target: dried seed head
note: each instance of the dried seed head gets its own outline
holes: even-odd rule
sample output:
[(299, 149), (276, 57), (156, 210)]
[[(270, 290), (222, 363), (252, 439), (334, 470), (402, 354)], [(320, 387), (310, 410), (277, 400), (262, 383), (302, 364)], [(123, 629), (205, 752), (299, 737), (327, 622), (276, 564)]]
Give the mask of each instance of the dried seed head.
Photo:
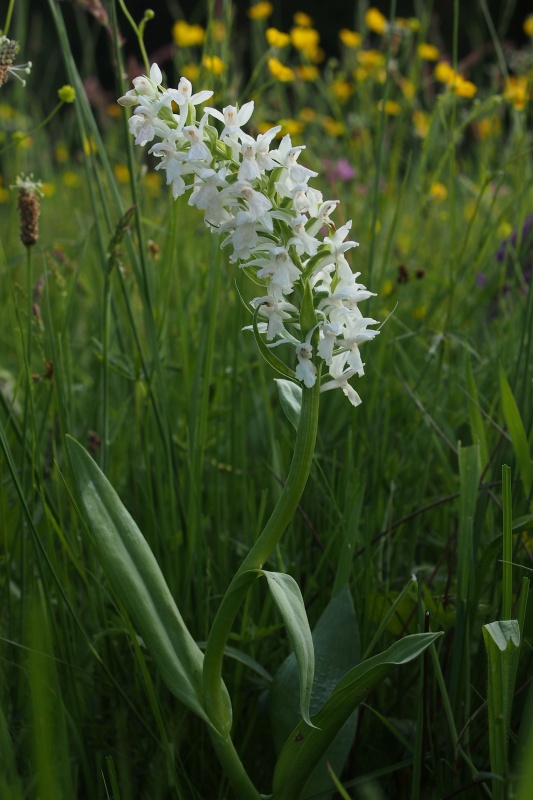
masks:
[(16, 180), (14, 188), (18, 188), (18, 208), (20, 216), (20, 237), (23, 244), (28, 247), (32, 246), (37, 242), (38, 236), (38, 220), (40, 212), (39, 201), (39, 195), (42, 195), (41, 189), (42, 183), (39, 181), (34, 181), (33, 176), (25, 177), (19, 176)]
[(0, 87), (6, 83), (9, 75), (10, 74), (17, 78), (25, 85), (26, 82), (19, 73), (29, 74), (32, 66), (31, 61), (21, 65), (13, 65), (14, 59), (19, 49), (19, 45), (16, 41), (8, 39), (6, 36), (0, 36)]

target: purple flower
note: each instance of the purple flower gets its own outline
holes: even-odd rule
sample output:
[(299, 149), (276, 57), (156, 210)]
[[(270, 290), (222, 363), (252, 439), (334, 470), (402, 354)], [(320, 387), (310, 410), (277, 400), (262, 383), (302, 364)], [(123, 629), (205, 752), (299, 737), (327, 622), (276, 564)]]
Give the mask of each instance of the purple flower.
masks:
[(355, 176), (355, 170), (346, 158), (342, 158), (336, 161), (324, 160), (323, 165), (328, 178), (331, 182), (338, 181), (351, 181)]
[[(522, 227), (520, 239), (520, 248), (517, 254), (519, 260), (526, 280), (529, 284), (531, 277), (531, 269), (533, 262), (533, 215), (529, 215), (525, 220)], [(511, 235), (502, 241), (496, 255), (496, 259), (500, 264), (506, 259), (508, 248), (510, 248), (510, 252), (516, 251), (518, 236), (518, 231), (516, 228)]]

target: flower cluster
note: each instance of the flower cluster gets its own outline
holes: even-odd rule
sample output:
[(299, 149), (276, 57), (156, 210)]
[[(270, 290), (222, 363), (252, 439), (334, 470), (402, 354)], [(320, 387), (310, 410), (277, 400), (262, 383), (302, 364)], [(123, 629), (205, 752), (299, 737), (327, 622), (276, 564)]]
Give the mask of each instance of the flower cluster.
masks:
[[(348, 380), (365, 372), (358, 345), (377, 336), (378, 331), (368, 328), (378, 321), (363, 317), (358, 304), (372, 295), (356, 278), (344, 254), (358, 243), (348, 240), (351, 221), (337, 229), (330, 219), (338, 201), (326, 200), (308, 182), (318, 174), (298, 162), (304, 146), (294, 146), (287, 134), (275, 149), (270, 149), (280, 128), (276, 126), (254, 138), (242, 130), (253, 114), (253, 101), (240, 107), (228, 106), (221, 111), (206, 106), (200, 121), (196, 122), (196, 108), (213, 95), (211, 91), (192, 92), (191, 82), (182, 77), (177, 89), (163, 89), (161, 70), (154, 63), (149, 75), (133, 79), (134, 88), (118, 100), (121, 105), (135, 107), (128, 125), (137, 145), (144, 146), (153, 142), (148, 151), (160, 160), (155, 169), (164, 171), (175, 199), (190, 190), (188, 204), (203, 210), (206, 226), (223, 237), (222, 246), (231, 248), (230, 261), (239, 264), (264, 291), (251, 302), (255, 318), (251, 327), (266, 354), (279, 345), (289, 345), (296, 359), (296, 369), (284, 371), (310, 389), (320, 377), (324, 363), (330, 372), (321, 387), (322, 391), (340, 387), (354, 406), (362, 402)], [(220, 134), (210, 121), (222, 123)]]
[(19, 49), (19, 45), (16, 41), (9, 39), (4, 35), (0, 35), (0, 86), (4, 85), (7, 81), (8, 75), (12, 75), (21, 81), (24, 86), (26, 82), (20, 74), (29, 74), (32, 66), (31, 61), (21, 65), (14, 65), (14, 59)]

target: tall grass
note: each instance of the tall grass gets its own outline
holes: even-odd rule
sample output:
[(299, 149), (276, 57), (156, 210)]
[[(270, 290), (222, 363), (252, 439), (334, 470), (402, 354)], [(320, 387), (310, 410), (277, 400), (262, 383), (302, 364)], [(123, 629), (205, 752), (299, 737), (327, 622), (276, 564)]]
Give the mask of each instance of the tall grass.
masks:
[[(290, 463), (295, 435), (280, 406), (276, 386), (247, 331), (249, 289), (194, 210), (148, 182), (140, 155), (132, 150), (124, 119), (97, 120), (82, 83), (94, 68), (87, 49), (80, 68), (72, 53), (61, 5), (49, 2), (50, 52), (62, 58), (56, 68), (77, 91), (76, 104), (25, 147), (12, 147), (0, 155), (3, 188), (24, 170), (55, 186), (55, 195), (41, 199), (41, 240), (28, 254), (18, 240), (15, 192), (0, 205), (0, 610), (0, 796), (8, 798), (222, 799), (231, 796), (201, 725), (170, 694), (153, 669), (150, 657), (116, 602), (79, 522), (65, 453), (67, 433), (88, 445), (141, 528), (195, 639), (205, 641), (221, 596), (278, 497)], [(530, 288), (531, 235), (524, 226), (532, 205), (530, 111), (505, 108), (498, 137), (475, 138), (476, 125), (502, 106), (493, 89), (473, 104), (444, 92), (431, 100), (427, 137), (415, 141), (410, 116), (376, 116), (370, 84), (364, 84), (352, 110), (376, 130), (326, 141), (314, 121), (304, 135), (307, 162), (322, 169), (324, 196), (340, 196), (342, 221), (352, 217), (359, 246), (352, 263), (377, 295), (364, 312), (386, 322), (368, 354), (361, 407), (353, 410), (337, 392), (323, 395), (315, 464), (297, 516), (275, 556), (276, 567), (297, 577), (313, 624), (337, 589), (347, 582), (353, 595), (363, 657), (373, 655), (406, 633), (426, 629), (446, 631), (430, 654), (383, 685), (360, 707), (355, 742), (341, 779), (347, 797), (513, 797), (513, 781), (531, 722), (531, 610), (526, 604), (531, 555), (532, 295)], [(250, 593), (231, 638), (248, 659), (226, 658), (224, 677), (232, 696), (239, 753), (265, 794), (276, 755), (269, 730), (269, 688), (290, 647), (269, 598), (257, 588)], [(487, 659), (481, 626), (509, 618), (520, 621), (520, 650), (509, 727), (508, 782), (500, 785), (491, 771), (492, 718), (487, 713)], [(255, 96), (268, 120), (291, 103), (291, 90), (273, 81)], [(1, 102), (30, 118), (39, 83), (31, 79), (27, 88), (8, 86)], [(299, 87), (320, 114), (349, 115), (334, 99), (326, 73), (319, 92)], [(346, 156), (358, 171), (354, 181), (328, 183), (321, 159)], [(236, 93), (237, 68), (228, 63), (219, 96), (247, 101)], [(15, 4), (12, 33), (25, 43), (25, 4)], [(510, 466), (512, 497), (501, 488), (503, 464)], [(58, 134), (69, 152), (67, 165), (57, 161)], [(118, 181), (117, 162), (129, 166), (130, 184)], [(430, 195), (437, 180), (449, 190), (442, 201)], [(517, 234), (498, 261), (502, 239)], [(126, 89), (117, 76), (114, 97)]]

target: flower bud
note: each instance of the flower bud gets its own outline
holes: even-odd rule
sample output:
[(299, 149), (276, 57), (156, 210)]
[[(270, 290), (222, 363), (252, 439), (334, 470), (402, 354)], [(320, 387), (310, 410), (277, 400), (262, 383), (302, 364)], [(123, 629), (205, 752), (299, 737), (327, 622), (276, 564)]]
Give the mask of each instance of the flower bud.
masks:
[(38, 239), (38, 219), (40, 214), (39, 197), (42, 193), (41, 188), (42, 185), (40, 181), (34, 181), (32, 176), (24, 178), (20, 176), (16, 179), (15, 188), (19, 189), (18, 200), (18, 209), (20, 217), (20, 234), (21, 242), (27, 247), (34, 246)]

